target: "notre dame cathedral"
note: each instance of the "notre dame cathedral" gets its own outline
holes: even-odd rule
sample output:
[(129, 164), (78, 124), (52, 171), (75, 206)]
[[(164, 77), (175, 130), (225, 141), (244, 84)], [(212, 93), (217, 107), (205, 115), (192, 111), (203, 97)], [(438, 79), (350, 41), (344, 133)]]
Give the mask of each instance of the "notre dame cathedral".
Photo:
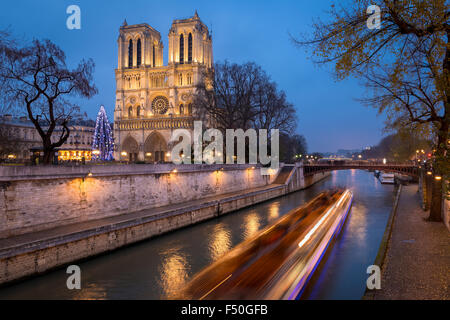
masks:
[(163, 46), (160, 33), (147, 24), (128, 25), (125, 20), (119, 31), (118, 46), (118, 67), (115, 71), (116, 79), (116, 102), (114, 114), (114, 133), (116, 146), (115, 155), (116, 160), (153, 162), (168, 161), (170, 148), (168, 144), (173, 130), (181, 128), (193, 131), (193, 95), (197, 87), (205, 81), (205, 74), (213, 69), (212, 38), (207, 27), (200, 19), (197, 13), (191, 18), (173, 21), (168, 38), (169, 42), (168, 65), (164, 66), (163, 57)]

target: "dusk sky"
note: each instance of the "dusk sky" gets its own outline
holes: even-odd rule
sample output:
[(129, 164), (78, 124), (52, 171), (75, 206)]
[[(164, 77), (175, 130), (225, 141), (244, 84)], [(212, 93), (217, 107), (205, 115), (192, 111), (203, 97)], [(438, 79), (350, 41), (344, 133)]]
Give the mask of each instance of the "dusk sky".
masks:
[[(287, 94), (288, 100), (295, 105), (299, 121), (297, 132), (305, 136), (309, 152), (321, 152), (360, 148), (378, 143), (382, 136), (383, 116), (377, 116), (377, 111), (362, 105), (354, 99), (364, 96), (365, 90), (355, 79), (335, 82), (331, 74), (333, 66), (319, 67), (312, 63), (308, 53), (294, 46), (288, 34), (310, 33), (313, 18), (324, 16), (332, 1), (281, 0), (277, 1), (232, 0), (222, 1), (157, 1), (153, 0), (113, 1), (65, 1), (61, 0), (33, 1), (16, 0), (2, 3), (0, 14), (0, 29), (9, 29), (16, 38), (27, 40), (47, 38), (59, 45), (66, 53), (68, 64), (73, 67), (83, 58), (92, 58), (96, 65), (94, 80), (99, 90), (99, 94), (89, 100), (84, 100), (79, 103), (89, 117), (94, 119), (102, 103), (105, 107), (112, 122), (115, 98), (115, 81), (114, 70), (117, 66), (117, 41), (119, 29), (125, 18), (129, 24), (147, 23), (160, 32), (164, 45), (165, 64), (167, 61), (168, 44), (166, 39), (173, 19), (192, 17), (196, 9), (201, 19), (212, 31), (215, 62), (226, 60), (238, 63), (253, 61), (260, 65)], [(81, 30), (67, 30), (66, 25), (66, 9), (71, 3), (81, 7)]]

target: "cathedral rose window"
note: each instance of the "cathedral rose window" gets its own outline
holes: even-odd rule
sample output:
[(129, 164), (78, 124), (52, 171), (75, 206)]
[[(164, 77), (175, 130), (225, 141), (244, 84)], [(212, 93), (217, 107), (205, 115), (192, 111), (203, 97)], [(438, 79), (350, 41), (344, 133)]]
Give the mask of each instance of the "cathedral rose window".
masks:
[(154, 114), (165, 114), (168, 110), (169, 106), (169, 102), (167, 98), (163, 96), (159, 96), (155, 98), (152, 103), (152, 109)]

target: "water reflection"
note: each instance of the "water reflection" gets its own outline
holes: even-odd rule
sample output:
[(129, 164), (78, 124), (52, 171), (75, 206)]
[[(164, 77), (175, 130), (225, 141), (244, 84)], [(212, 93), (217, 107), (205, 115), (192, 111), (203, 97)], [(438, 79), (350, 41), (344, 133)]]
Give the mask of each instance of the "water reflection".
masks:
[(271, 222), (279, 217), (280, 213), (280, 203), (281, 202), (277, 201), (273, 203), (272, 203), (269, 208), (269, 216), (268, 220)]
[(163, 257), (159, 271), (160, 286), (163, 290), (163, 298), (171, 298), (175, 296), (185, 284), (189, 276), (190, 267), (186, 256), (181, 250), (180, 248), (173, 248), (161, 253)]
[(259, 215), (255, 212), (253, 212), (249, 214), (244, 218), (244, 239), (247, 239), (253, 235), (259, 230), (260, 226), (260, 219)]
[(360, 244), (364, 246), (366, 244), (367, 238), (366, 240), (368, 230), (367, 219), (368, 208), (362, 203), (354, 203), (352, 207), (351, 213), (352, 217), (347, 222), (347, 232), (351, 233), (353, 237), (357, 238)]
[(107, 292), (105, 288), (99, 284), (93, 283), (88, 283), (86, 287), (83, 287), (81, 291), (76, 290), (74, 291), (76, 295), (72, 298), (75, 300), (105, 300), (107, 297)]
[(216, 260), (231, 249), (232, 244), (231, 239), (231, 235), (230, 230), (222, 223), (218, 223), (220, 224), (215, 225), (212, 232), (209, 237), (209, 249), (212, 261)]

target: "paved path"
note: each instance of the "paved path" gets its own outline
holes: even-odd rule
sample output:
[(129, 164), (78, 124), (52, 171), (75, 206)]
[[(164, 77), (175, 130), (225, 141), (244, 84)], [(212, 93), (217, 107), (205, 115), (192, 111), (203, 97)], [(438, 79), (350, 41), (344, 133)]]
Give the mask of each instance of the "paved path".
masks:
[(420, 207), (419, 196), (417, 192), (417, 185), (404, 186), (400, 198), (397, 213), (393, 224), (391, 238), (389, 242), (382, 270), (381, 290), (377, 290), (372, 297), (377, 300), (386, 299), (441, 299), (450, 300), (450, 233), (443, 223), (429, 222), (423, 220), (428, 216), (428, 212), (424, 212)]

